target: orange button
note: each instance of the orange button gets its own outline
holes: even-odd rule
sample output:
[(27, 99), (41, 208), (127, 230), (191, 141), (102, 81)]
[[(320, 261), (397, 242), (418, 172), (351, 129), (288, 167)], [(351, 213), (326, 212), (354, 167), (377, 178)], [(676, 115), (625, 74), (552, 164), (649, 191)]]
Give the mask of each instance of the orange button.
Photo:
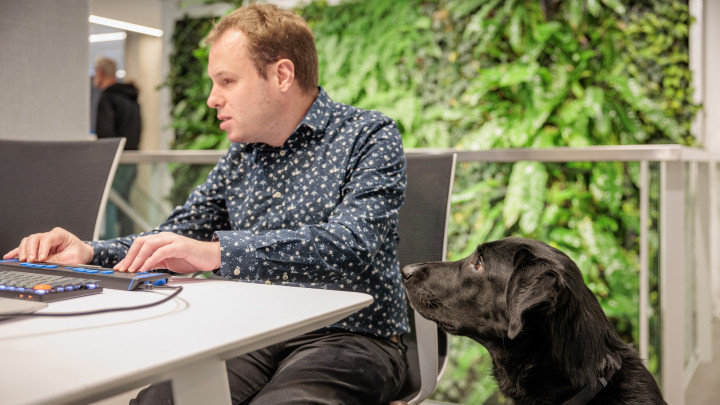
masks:
[(51, 288), (51, 286), (50, 285), (42, 284), (38, 284), (33, 287), (33, 289), (38, 290), (50, 290)]

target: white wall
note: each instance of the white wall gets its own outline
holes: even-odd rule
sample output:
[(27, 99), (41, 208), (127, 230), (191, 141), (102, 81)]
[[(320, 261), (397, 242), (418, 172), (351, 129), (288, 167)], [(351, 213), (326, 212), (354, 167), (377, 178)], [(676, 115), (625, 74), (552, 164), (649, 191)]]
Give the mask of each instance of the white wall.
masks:
[(89, 135), (89, 103), (90, 85), (88, 77), (88, 0), (0, 0), (0, 139), (86, 139)]

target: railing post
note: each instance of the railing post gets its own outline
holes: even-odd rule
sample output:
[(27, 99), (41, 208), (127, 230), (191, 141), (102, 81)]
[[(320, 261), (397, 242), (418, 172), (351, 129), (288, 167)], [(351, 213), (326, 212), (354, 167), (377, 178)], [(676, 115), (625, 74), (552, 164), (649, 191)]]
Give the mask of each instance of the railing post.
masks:
[(711, 174), (712, 164), (708, 162), (698, 162), (695, 209), (695, 251), (690, 253), (695, 253), (695, 301), (697, 333), (697, 353), (699, 362), (708, 362), (712, 360), (712, 279), (710, 270), (712, 246), (711, 242), (712, 214), (710, 202), (711, 198), (711, 191), (713, 187)]
[[(720, 244), (720, 200), (719, 196), (720, 188), (717, 184), (718, 179), (717, 175), (718, 165), (719, 161), (714, 160), (710, 161), (709, 178), (710, 199), (709, 206), (710, 213), (709, 219), (711, 223), (710, 246), (715, 247)], [(720, 318), (720, 255), (717, 249), (710, 249), (710, 262), (709, 267), (711, 276), (713, 311), (713, 317)]]
[(660, 235), (660, 269), (661, 351), (660, 355), (661, 369), (661, 386), (666, 403), (676, 405), (684, 405), (685, 371), (685, 273), (685, 177), (684, 162), (680, 161), (661, 162)]
[(649, 307), (650, 303), (649, 294), (649, 240), (648, 236), (649, 230), (649, 164), (647, 160), (642, 160), (640, 164), (640, 244), (639, 248), (640, 270), (639, 279), (640, 283), (639, 300), (640, 305), (639, 318), (639, 349), (640, 355), (646, 365), (649, 359)]

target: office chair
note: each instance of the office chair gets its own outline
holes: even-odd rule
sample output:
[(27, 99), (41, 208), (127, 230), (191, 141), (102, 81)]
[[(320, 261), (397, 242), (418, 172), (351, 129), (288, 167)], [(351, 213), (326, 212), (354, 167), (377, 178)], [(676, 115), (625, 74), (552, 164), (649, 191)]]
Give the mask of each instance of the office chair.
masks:
[[(400, 267), (414, 263), (445, 260), (446, 250), (447, 227), (455, 164), (456, 155), (451, 153), (435, 154), (410, 153), (406, 153), (407, 167), (407, 186), (405, 202), (399, 213), (399, 227), (400, 241), (398, 245)], [(446, 367), (449, 344), (448, 335), (433, 322), (426, 319), (409, 308), (412, 332), (404, 336), (403, 341), (407, 346), (408, 374), (402, 389), (397, 399), (412, 404), (417, 404), (431, 395), (434, 390)]]
[(92, 141), (40, 141), (0, 140), (0, 185), (4, 192), (0, 204), (0, 255), (16, 247), (23, 237), (33, 233), (46, 232), (57, 226), (67, 229), (83, 240), (96, 240), (99, 234), (105, 206), (117, 165), (125, 143), (125, 138), (111, 138)]

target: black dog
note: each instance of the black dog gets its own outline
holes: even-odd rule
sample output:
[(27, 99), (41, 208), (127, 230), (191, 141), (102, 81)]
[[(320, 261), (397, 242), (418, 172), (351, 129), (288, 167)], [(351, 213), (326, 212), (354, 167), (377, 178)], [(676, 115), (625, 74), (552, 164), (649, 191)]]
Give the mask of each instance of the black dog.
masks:
[(404, 281), (412, 307), (425, 317), (436, 322), (447, 333), (470, 337), (486, 347), (493, 359), (493, 373), (502, 393), (517, 404), (665, 404), (655, 380), (643, 364), (633, 347), (622, 341), (605, 315), (598, 301), (584, 283), (581, 273), (574, 262), (562, 252), (541, 242), (519, 238), (507, 238), (480, 245), (472, 255), (457, 262), (433, 262), (410, 265), (403, 268)]

